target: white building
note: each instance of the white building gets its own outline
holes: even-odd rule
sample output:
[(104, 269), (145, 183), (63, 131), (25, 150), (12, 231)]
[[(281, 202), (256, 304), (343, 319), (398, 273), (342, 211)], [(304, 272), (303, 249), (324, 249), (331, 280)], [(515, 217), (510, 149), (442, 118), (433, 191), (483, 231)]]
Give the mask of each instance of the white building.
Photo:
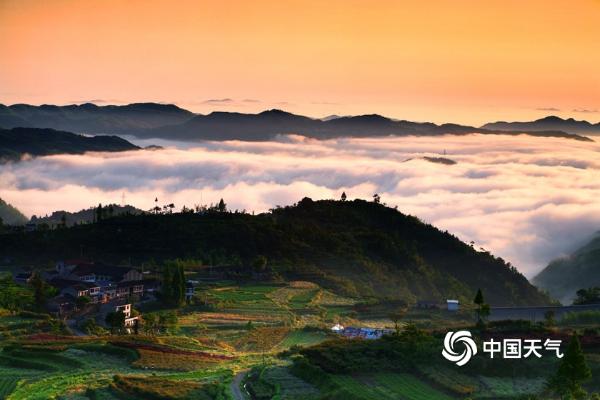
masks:
[(450, 311), (458, 311), (459, 309), (459, 302), (458, 300), (448, 299), (447, 302), (447, 310)]

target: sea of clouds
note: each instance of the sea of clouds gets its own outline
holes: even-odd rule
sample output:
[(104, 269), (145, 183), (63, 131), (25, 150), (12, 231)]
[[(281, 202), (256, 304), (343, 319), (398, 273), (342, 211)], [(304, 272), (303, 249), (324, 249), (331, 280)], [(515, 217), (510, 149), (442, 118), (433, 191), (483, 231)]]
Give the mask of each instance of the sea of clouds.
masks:
[[(528, 276), (533, 276), (552, 259), (567, 254), (600, 229), (600, 144), (556, 138), (470, 135), (460, 136), (317, 140), (296, 136), (284, 136), (270, 142), (202, 142), (191, 144), (160, 141), (136, 141), (140, 144), (156, 143), (167, 147), (161, 150), (146, 150), (117, 153), (90, 153), (83, 155), (58, 155), (25, 160), (0, 166), (0, 196), (29, 215), (43, 215), (56, 210), (74, 211), (100, 203), (121, 203), (124, 194), (126, 203), (150, 210), (157, 196), (160, 204), (173, 203), (178, 207), (215, 203), (222, 197), (231, 209), (261, 212), (278, 205), (292, 204), (307, 196), (314, 199), (339, 198), (344, 190), (350, 198), (371, 199), (374, 193), (380, 193), (383, 202), (421, 219), (506, 259)], [(423, 156), (444, 157), (457, 161), (453, 166), (423, 160)]]

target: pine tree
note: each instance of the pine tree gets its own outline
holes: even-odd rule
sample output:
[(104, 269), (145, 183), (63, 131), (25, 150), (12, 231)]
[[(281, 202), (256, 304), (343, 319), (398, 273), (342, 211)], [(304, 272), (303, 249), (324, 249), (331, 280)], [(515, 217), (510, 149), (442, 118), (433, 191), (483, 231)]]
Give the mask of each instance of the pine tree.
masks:
[(218, 211), (222, 213), (227, 211), (227, 207), (226, 204), (222, 198), (221, 198), (219, 202), (217, 207)]
[(572, 338), (569, 344), (559, 367), (556, 373), (550, 380), (548, 386), (553, 391), (563, 399), (584, 399), (587, 395), (586, 391), (582, 388), (581, 384), (591, 378), (591, 371), (586, 362), (578, 336), (575, 334)]
[(173, 289), (172, 304), (176, 306), (181, 306), (185, 299), (185, 281), (184, 274), (182, 266), (175, 266), (174, 271), (172, 277), (172, 287)]
[(34, 298), (36, 307), (40, 310), (45, 306), (46, 298), (46, 285), (38, 272), (37, 271), (32, 274), (32, 276), (30, 280), (30, 284), (33, 288), (34, 292)]
[(341, 201), (345, 201), (347, 200), (347, 196), (345, 192), (343, 192), (341, 196)]
[(485, 303), (483, 295), (481, 289), (478, 289), (477, 293), (473, 301), (478, 307), (477, 312), (478, 317), (478, 321), (481, 321), (482, 315), (482, 307), (483, 307)]

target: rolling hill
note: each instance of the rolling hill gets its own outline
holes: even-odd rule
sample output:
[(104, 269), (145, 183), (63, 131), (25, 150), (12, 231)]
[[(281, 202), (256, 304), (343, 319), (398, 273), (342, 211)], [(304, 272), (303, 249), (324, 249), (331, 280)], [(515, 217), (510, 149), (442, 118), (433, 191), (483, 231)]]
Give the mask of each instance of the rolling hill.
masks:
[(90, 137), (52, 129), (24, 128), (14, 128), (12, 129), (0, 129), (0, 162), (11, 160), (18, 160), (25, 154), (37, 156), (68, 153), (69, 154), (80, 154), (89, 151), (103, 151), (108, 152), (134, 150), (140, 148), (123, 139), (116, 136), (96, 136)]
[(21, 104), (8, 106), (0, 105), (0, 127), (8, 128), (17, 127), (28, 127), (49, 128), (80, 133), (130, 135), (142, 138), (156, 138), (188, 141), (209, 140), (234, 140), (255, 141), (270, 140), (280, 134), (297, 134), (318, 139), (325, 139), (341, 137), (375, 137), (395, 135), (437, 136), (446, 134), (461, 135), (474, 133), (489, 134), (525, 134), (533, 136), (558, 137), (578, 140), (589, 141), (587, 137), (564, 132), (559, 129), (512, 129), (480, 128), (449, 123), (439, 125), (428, 122), (414, 122), (387, 118), (377, 114), (316, 119), (294, 114), (280, 110), (270, 110), (255, 114), (248, 114), (232, 112), (214, 112), (207, 115), (195, 114), (171, 104), (139, 103), (120, 106), (113, 105), (101, 106), (88, 104), (62, 106), (48, 105), (36, 106)]
[(26, 104), (0, 105), (0, 128), (25, 127), (48, 128), (88, 134), (126, 134), (134, 131), (181, 123), (191, 118), (195, 114), (171, 104), (145, 103), (137, 103), (121, 106), (114, 105), (100, 106), (89, 103), (78, 105), (68, 105), (64, 106), (48, 105), (35, 106)]
[(600, 286), (600, 234), (598, 234), (588, 243), (576, 251), (568, 257), (561, 258), (553, 261), (534, 278), (533, 282), (539, 287), (547, 291), (554, 297), (559, 299), (565, 304), (571, 304), (574, 298), (577, 290), (591, 287)]
[(498, 130), (505, 130), (516, 131), (520, 130), (533, 131), (561, 131), (574, 134), (589, 135), (600, 135), (600, 123), (593, 124), (584, 120), (576, 120), (572, 118), (565, 119), (555, 116), (550, 116), (533, 121), (525, 122), (510, 122), (500, 121), (486, 124), (481, 127), (485, 129)]
[(312, 281), (332, 290), (352, 296), (398, 299), (413, 302), (419, 299), (435, 299), (458, 298), (470, 304), (478, 288), (482, 288), (488, 301), (494, 305), (537, 305), (550, 303), (550, 299), (534, 287), (510, 264), (485, 252), (479, 252), (452, 235), (381, 204), (361, 200), (349, 201), (315, 201), (305, 198), (296, 205), (257, 215), (210, 210), (201, 214), (191, 213), (130, 215), (104, 219), (97, 223), (62, 229), (5, 235), (0, 244), (0, 256), (12, 257), (23, 262), (40, 262), (80, 256), (83, 248), (86, 256), (95, 260), (113, 262), (129, 259), (136, 263), (178, 258), (192, 258), (210, 265), (229, 265), (244, 276), (243, 270), (250, 272), (253, 261), (258, 255), (266, 257), (272, 272), (285, 279)]

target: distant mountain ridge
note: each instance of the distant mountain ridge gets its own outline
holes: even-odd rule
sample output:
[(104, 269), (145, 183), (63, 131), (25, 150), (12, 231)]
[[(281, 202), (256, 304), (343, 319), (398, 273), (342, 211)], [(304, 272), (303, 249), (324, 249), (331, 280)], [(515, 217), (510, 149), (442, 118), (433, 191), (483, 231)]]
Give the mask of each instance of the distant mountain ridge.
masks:
[(15, 128), (11, 129), (0, 129), (0, 163), (3, 161), (18, 160), (25, 154), (36, 156), (59, 154), (80, 154), (89, 151), (100, 151), (107, 152), (133, 150), (139, 149), (139, 147), (117, 136), (96, 136), (90, 137), (52, 129), (26, 128)]
[(461, 135), (474, 133), (487, 134), (525, 134), (534, 136), (557, 137), (586, 141), (592, 140), (585, 137), (555, 129), (542, 130), (536, 129), (532, 131), (521, 129), (507, 131), (499, 129), (481, 128), (449, 123), (439, 125), (428, 122), (415, 122), (391, 119), (376, 114), (315, 119), (275, 109), (253, 114), (230, 112), (214, 112), (206, 115), (196, 114), (171, 104), (139, 103), (121, 106), (101, 106), (88, 103), (80, 105), (59, 106), (49, 105), (35, 106), (20, 104), (8, 106), (0, 105), (0, 127), (9, 128), (22, 126), (51, 128), (81, 133), (131, 135), (141, 138), (154, 138), (190, 141), (205, 140), (230, 140), (259, 141), (270, 140), (281, 134), (297, 134), (318, 139), (328, 139), (342, 137), (408, 136), (437, 136), (446, 134)]
[(518, 130), (538, 131), (557, 130), (575, 134), (592, 135), (600, 135), (600, 123), (594, 124), (584, 120), (576, 120), (572, 118), (564, 119), (557, 116), (550, 116), (533, 121), (525, 122), (510, 122), (500, 121), (486, 124), (481, 127), (485, 129), (498, 130), (509, 130), (513, 131)]
[(100, 106), (90, 103), (78, 105), (68, 105), (64, 106), (48, 105), (35, 106), (26, 104), (0, 105), (0, 127), (4, 128), (23, 127), (50, 128), (80, 133), (101, 134), (127, 134), (138, 130), (149, 129), (172, 124), (181, 123), (196, 115), (191, 112), (180, 108), (172, 104), (144, 103), (135, 103), (121, 106), (115, 105)]
[(569, 256), (558, 259), (553, 261), (533, 279), (533, 283), (540, 288), (548, 291), (550, 295), (561, 300), (565, 304), (570, 304), (574, 298), (577, 290), (598, 286), (600, 287), (600, 232), (592, 240)]

